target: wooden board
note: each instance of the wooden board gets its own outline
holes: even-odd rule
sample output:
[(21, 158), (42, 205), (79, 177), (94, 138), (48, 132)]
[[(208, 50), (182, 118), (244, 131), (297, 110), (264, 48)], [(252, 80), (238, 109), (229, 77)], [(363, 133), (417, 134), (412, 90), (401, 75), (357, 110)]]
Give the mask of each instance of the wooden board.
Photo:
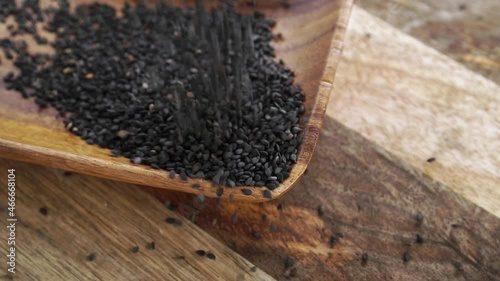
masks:
[[(297, 74), (297, 82), (306, 92), (303, 141), (290, 177), (283, 182), (273, 193), (275, 198), (285, 193), (302, 174), (310, 160), (316, 144), (332, 85), (337, 63), (341, 52), (343, 37), (353, 0), (302, 0), (290, 1), (290, 9), (281, 8), (279, 0), (265, 2), (260, 8), (270, 16), (277, 20), (276, 32), (282, 33), (284, 40), (275, 44), (277, 56), (285, 61)], [(191, 187), (194, 182), (198, 182), (206, 196), (215, 197), (215, 190), (209, 181), (199, 180), (182, 181), (178, 179), (170, 179), (166, 172), (139, 165), (132, 166), (129, 159), (112, 157), (110, 150), (87, 145), (82, 139), (64, 130), (62, 121), (55, 118), (56, 113), (52, 109), (40, 111), (30, 100), (23, 100), (18, 93), (6, 91), (4, 83), (0, 81), (0, 156), (15, 159), (57, 167), (92, 175), (139, 184), (147, 184), (152, 186), (193, 193), (199, 192)], [(233, 194), (237, 200), (260, 201), (268, 200), (262, 196), (262, 188), (253, 188), (252, 196), (244, 196), (239, 189), (227, 190), (226, 195)], [(1, 77), (13, 69), (10, 63), (4, 63), (0, 68)], [(122, 0), (105, 1), (119, 7)], [(7, 31), (0, 29), (0, 37), (4, 37)], [(89, 1), (75, 0), (70, 3), (75, 4)]]
[[(405, 35), (360, 9), (355, 7), (346, 36), (343, 63), (339, 67), (338, 74), (317, 148), (307, 172), (292, 190), (276, 201), (257, 204), (223, 202), (218, 208), (211, 205), (194, 211), (198, 213), (196, 223), (202, 228), (279, 280), (287, 280), (292, 271), (284, 267), (285, 259), (290, 256), (296, 260), (297, 277), (291, 280), (500, 280), (500, 219), (493, 214), (498, 192), (495, 188), (485, 193), (480, 185), (462, 185), (467, 192), (460, 192), (456, 187), (442, 184), (434, 165), (441, 167), (442, 157), (431, 152), (419, 154), (424, 170), (399, 154), (395, 155), (394, 150), (386, 141), (381, 147), (335, 119), (350, 112), (363, 115), (354, 105), (346, 104), (342, 108), (336, 107), (337, 97), (342, 101), (349, 100), (353, 103), (379, 93), (377, 86), (384, 78), (389, 67), (407, 62), (415, 71), (402, 71), (393, 84), (403, 87), (422, 70), (417, 59), (410, 59), (404, 48), (432, 63), (427, 69), (435, 68), (443, 71), (420, 81), (431, 92), (452, 74), (461, 78), (459, 88), (476, 87), (477, 96), (461, 90), (454, 91), (457, 99), (466, 94), (472, 108), (484, 98), (490, 101), (492, 84), (480, 76), (465, 70), (460, 65)], [(148, 188), (150, 192), (162, 200), (169, 200), (183, 206), (191, 206), (192, 196)], [(414, 136), (425, 150), (428, 143), (420, 132), (421, 122), (413, 122)], [(343, 231), (345, 235), (333, 249), (329, 245), (329, 235)], [(405, 264), (402, 259), (404, 251), (409, 251), (413, 259)], [(422, 245), (415, 243), (416, 233), (424, 235), (425, 241)], [(488, 143), (484, 143), (484, 153), (496, 154)], [(415, 219), (417, 212), (426, 217), (420, 226)], [(318, 216), (317, 209), (322, 203), (326, 210), (324, 216)], [(441, 106), (442, 100), (433, 98), (426, 103)], [(365, 26), (376, 32), (367, 40)], [(486, 165), (478, 165), (476, 169), (487, 175)], [(363, 265), (361, 255), (366, 252), (370, 260)], [(391, 135), (393, 141), (407, 138), (401, 135)], [(433, 156), (437, 158), (436, 163), (426, 163), (426, 159)], [(363, 107), (378, 118), (382, 117), (369, 107)], [(262, 239), (254, 238), (254, 230), (262, 233)], [(467, 156), (470, 151), (457, 149), (457, 153)], [(180, 213), (189, 217), (191, 213), (183, 207)], [(436, 115), (423, 115), (430, 119), (441, 117), (436, 110)], [(375, 136), (384, 134), (385, 130), (373, 131)], [(235, 212), (238, 216), (238, 223), (231, 221)], [(453, 262), (460, 262), (463, 269), (457, 269)], [(390, 115), (397, 107), (385, 108)], [(269, 228), (274, 223), (279, 230), (275, 232)], [(276, 209), (280, 202), (284, 207), (281, 212)], [(372, 102), (374, 108), (386, 104)], [(491, 119), (492, 112), (481, 115)], [(475, 123), (474, 119), (461, 119), (468, 122)], [(267, 221), (262, 220), (262, 213), (267, 215)], [(375, 126), (381, 126), (382, 122), (374, 122)], [(385, 101), (382, 95), (377, 101)], [(343, 122), (350, 124), (346, 117)]]
[[(344, 52), (339, 69), (335, 91), (327, 113), (341, 123), (379, 145), (408, 164), (434, 179), (445, 184), (466, 198), (500, 217), (500, 86), (468, 70), (462, 65), (397, 30), (359, 8), (353, 16), (348, 41), (349, 47)], [(392, 44), (388, 47), (386, 38), (391, 38)], [(435, 157), (435, 162), (429, 163), (425, 160)]]
[(377, 0), (358, 0), (357, 4), (372, 14), (380, 18), (406, 33), (420, 40), (464, 65), (475, 72), (480, 74), (500, 85), (500, 51), (498, 47), (500, 40), (500, 18), (497, 13), (500, 9), (500, 1), (494, 0), (466, 1), (454, 1), (450, 0), (444, 1), (422, 0), (418, 1), (400, 0), (383, 1)]
[[(7, 210), (7, 169), (15, 169), (17, 187), (16, 192), (16, 244), (17, 262), (15, 280), (169, 280), (275, 280), (259, 269), (251, 269), (255, 266), (186, 220), (169, 210), (159, 202), (134, 186), (86, 176), (75, 175), (67, 176), (60, 170), (13, 161), (0, 160), (1, 206), (2, 210)], [(0, 280), (9, 280), (5, 261), (8, 247), (6, 239), (0, 246), (4, 262), (0, 270)], [(4, 224), (1, 228), (1, 237), (10, 237), (6, 227), (7, 221), (7, 212), (2, 212), (0, 217)], [(200, 249), (210, 251), (216, 255), (216, 260), (198, 256), (195, 251)], [(180, 218), (183, 223), (180, 227), (168, 224), (164, 221), (168, 217)], [(45, 217), (38, 210), (46, 206), (48, 213)], [(92, 252), (97, 254), (94, 261), (89, 261), (88, 257)], [(133, 253), (131, 249), (136, 245), (140, 247), (139, 253)], [(147, 247), (151, 241), (155, 241), (155, 250)]]

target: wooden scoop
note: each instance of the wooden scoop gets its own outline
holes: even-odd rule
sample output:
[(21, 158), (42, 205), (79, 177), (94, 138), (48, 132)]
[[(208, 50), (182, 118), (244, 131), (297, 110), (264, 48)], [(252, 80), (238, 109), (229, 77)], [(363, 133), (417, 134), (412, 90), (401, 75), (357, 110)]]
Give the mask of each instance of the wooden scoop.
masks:
[[(277, 25), (273, 32), (282, 34), (283, 39), (274, 43), (277, 53), (277, 59), (283, 59), (287, 65), (297, 73), (296, 81), (303, 89), (306, 95), (305, 106), (306, 112), (302, 120), (304, 139), (299, 151), (297, 163), (293, 167), (290, 175), (273, 193), (274, 198), (282, 195), (291, 187), (304, 172), (311, 158), (316, 145), (330, 94), (336, 68), (341, 51), (343, 38), (353, 0), (303, 0), (289, 1), (289, 8), (282, 7), (279, 0), (274, 1), (257, 1), (257, 9), (264, 11), (266, 15), (277, 20)], [(57, 112), (54, 108), (41, 109), (31, 100), (23, 99), (19, 93), (6, 90), (2, 78), (0, 84), (0, 157), (8, 158), (51, 166), (71, 171), (127, 182), (192, 193), (202, 192), (209, 197), (216, 197), (215, 189), (209, 180), (189, 179), (183, 182), (178, 176), (170, 180), (167, 171), (154, 169), (148, 166), (131, 164), (130, 159), (122, 157), (113, 157), (110, 150), (86, 144), (84, 140), (66, 130), (61, 119), (56, 118)], [(253, 192), (251, 196), (243, 195), (239, 188), (226, 188), (223, 197), (233, 194), (236, 200), (249, 201), (264, 201), (269, 199), (263, 197), (262, 192), (265, 188), (249, 187)], [(15, 69), (11, 62), (2, 58), (3, 62), (0, 66), (0, 77), (4, 76), (10, 71)], [(109, 0), (105, 2), (119, 8), (123, 4), (124, 0)], [(73, 0), (71, 5), (94, 2), (87, 0)], [(0, 37), (6, 37), (5, 23), (0, 28)], [(192, 188), (192, 183), (200, 183), (201, 189)], [(50, 1), (42, 0), (42, 4)]]

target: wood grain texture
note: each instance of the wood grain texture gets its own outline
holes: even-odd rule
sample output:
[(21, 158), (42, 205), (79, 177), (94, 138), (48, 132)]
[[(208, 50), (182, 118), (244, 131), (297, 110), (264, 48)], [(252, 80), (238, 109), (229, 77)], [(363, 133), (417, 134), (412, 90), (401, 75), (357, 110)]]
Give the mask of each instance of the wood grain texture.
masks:
[(426, 44), (451, 57), (475, 72), (482, 75), (500, 85), (500, 82), (500, 24), (500, 18), (498, 14), (500, 10), (500, 2), (496, 0), (464, 1), (442, 1), (422, 0), (418, 1), (400, 0), (381, 1), (377, 0), (360, 0), (355, 2), (371, 14), (381, 18), (400, 30), (422, 41)]
[[(391, 153), (435, 180), (443, 183), (473, 202), (500, 217), (500, 87), (491, 81), (466, 69), (465, 67), (383, 22), (357, 7), (349, 27), (348, 44), (341, 61), (332, 102), (328, 108), (328, 114), (343, 124), (386, 149)], [(437, 161), (430, 163), (425, 161), (434, 156)], [(387, 46), (387, 38), (391, 38), (391, 44)]]
[[(347, 56), (339, 67), (330, 104), (328, 110), (315, 154), (306, 173), (292, 190), (276, 201), (257, 204), (223, 202), (218, 208), (210, 204), (202, 208), (191, 208), (192, 196), (150, 188), (146, 189), (162, 200), (168, 200), (180, 204), (180, 214), (190, 217), (197, 213), (196, 224), (279, 280), (287, 280), (293, 270), (283, 267), (287, 257), (294, 257), (297, 275), (293, 280), (500, 280), (500, 220), (491, 213), (496, 190), (488, 194), (481, 192), (482, 186), (473, 185), (467, 189), (471, 195), (477, 187), (480, 200), (475, 200), (436, 180), (436, 175), (406, 162), (406, 158), (390, 153), (391, 147), (378, 145), (336, 120), (338, 114), (351, 110), (360, 115), (355, 107), (341, 108), (336, 107), (336, 96), (345, 97), (346, 85), (364, 84), (366, 78), (373, 82), (351, 94), (350, 101), (376, 93), (377, 77), (384, 78), (388, 67), (414, 61), (407, 56), (398, 55), (399, 50), (406, 49), (422, 58), (431, 60), (435, 68), (442, 71), (421, 82), (432, 90), (433, 78), (442, 79), (451, 70), (461, 76), (460, 88), (470, 83), (480, 90), (492, 85), (481, 77), (467, 72), (470, 77), (463, 77), (463, 67), (415, 41), (359, 9), (355, 7), (346, 35), (343, 56)], [(361, 25), (371, 27), (374, 22), (381, 35), (388, 34), (392, 36), (370, 40), (365, 37), (366, 31), (355, 27)], [(398, 79), (402, 85), (416, 74), (421, 73), (421, 67), (411, 72), (402, 71)], [(334, 248), (329, 247), (329, 235), (343, 231), (346, 237), (339, 240)], [(349, 60), (349, 65), (344, 64), (354, 51), (367, 60)], [(413, 259), (405, 265), (402, 258), (404, 251), (409, 251)], [(428, 157), (436, 156), (438, 166), (442, 157), (429, 153), (419, 158), (423, 163)], [(426, 238), (423, 244), (415, 243), (417, 232)], [(420, 226), (415, 219), (417, 212), (426, 217)], [(325, 215), (318, 216), (317, 209), (322, 203), (325, 207)], [(370, 256), (365, 266), (361, 261), (361, 255), (366, 252)], [(370, 68), (370, 61), (380, 66), (376, 71)], [(256, 230), (264, 235), (259, 240), (253, 235)], [(463, 269), (456, 269), (453, 262), (461, 262)], [(393, 56), (383, 61), (379, 60), (392, 52)], [(238, 216), (238, 223), (232, 222), (235, 212)], [(284, 207), (281, 212), (276, 209), (280, 202)], [(484, 150), (492, 149), (484, 142)], [(273, 224), (277, 227), (277, 232), (270, 229)], [(262, 221), (262, 214), (267, 214), (266, 221)], [(437, 99), (435, 104), (440, 105), (442, 101)], [(350, 72), (354, 67), (358, 74)]]
[[(170, 211), (158, 201), (134, 186), (76, 174), (66, 177), (60, 170), (3, 159), (0, 160), (1, 204), (3, 211), (7, 208), (7, 190), (4, 186), (7, 181), (7, 169), (15, 169), (17, 182), (16, 199), (16, 226), (17, 266), (14, 280), (32, 281), (73, 280), (258, 280), (275, 280), (259, 269), (252, 271), (253, 265), (188, 221)], [(216, 255), (216, 260), (198, 256), (195, 251), (200, 249), (210, 251)], [(181, 219), (184, 224), (179, 227), (165, 223), (166, 217), (176, 217)], [(0, 280), (9, 280), (5, 263), (0, 268)], [(7, 254), (7, 242), (0, 244), (1, 252)], [(1, 237), (8, 237), (7, 229), (4, 225), (1, 229)], [(48, 213), (46, 217), (38, 211), (42, 207), (47, 207)], [(96, 253), (96, 259), (90, 262), (87, 257), (92, 253)], [(136, 245), (140, 247), (139, 253), (133, 253), (131, 249)], [(1, 212), (1, 220), (6, 223), (7, 213)], [(155, 250), (149, 249), (148, 243), (155, 241)]]
[[(223, 202), (217, 207), (212, 200), (200, 209), (193, 206), (191, 195), (152, 188), (147, 190), (163, 201), (169, 200), (179, 205), (179, 213), (187, 217), (196, 216), (195, 224), (279, 280), (288, 280), (292, 270), (284, 267), (286, 257), (294, 257), (297, 276), (291, 280), (311, 281), (326, 280), (410, 280), (414, 281), (443, 280), (500, 280), (500, 264), (498, 260), (500, 245), (500, 220), (447, 187), (406, 165), (382, 148), (375, 145), (330, 117), (326, 117), (316, 151), (307, 172), (289, 192), (276, 201), (257, 204), (242, 202)], [(331, 249), (329, 243), (330, 235), (341, 231), (346, 235)], [(412, 260), (405, 264), (402, 257), (405, 250), (410, 252)], [(416, 244), (416, 234), (422, 234), (425, 240), (423, 244)], [(424, 221), (420, 226), (415, 218), (418, 213), (424, 214)], [(366, 264), (361, 263), (361, 255), (366, 252), (370, 257)], [(319, 217), (317, 209), (321, 204), (325, 206), (325, 214)], [(460, 262), (464, 267), (460, 270), (455, 269), (454, 262)], [(262, 239), (255, 236), (255, 231), (262, 233)], [(232, 222), (235, 212), (239, 221)], [(283, 210), (277, 210), (278, 204), (283, 204)], [(262, 221), (262, 214), (266, 214), (266, 221)], [(271, 229), (271, 225), (276, 225), (276, 232)]]
[[(304, 138), (298, 154), (298, 162), (293, 168), (290, 176), (273, 192), (273, 196), (277, 197), (285, 193), (302, 174), (310, 160), (316, 144), (329, 96), (331, 91), (337, 63), (341, 52), (343, 37), (353, 0), (339, 0), (335, 1), (323, 0), (302, 0), (290, 1), (290, 9), (280, 8), (279, 0), (265, 2), (260, 8), (279, 22), (275, 31), (283, 34), (285, 40), (275, 43), (277, 56), (285, 61), (297, 74), (297, 81), (306, 93), (305, 109), (306, 113), (303, 119)], [(192, 193), (199, 192), (190, 186), (195, 182), (199, 183), (206, 196), (215, 197), (215, 191), (210, 181), (194, 180), (182, 181), (178, 179), (170, 179), (165, 171), (160, 171), (144, 166), (132, 166), (129, 159), (111, 157), (111, 151), (87, 145), (84, 141), (64, 130), (62, 121), (54, 119), (55, 113), (52, 109), (40, 111), (30, 100), (23, 100), (17, 93), (6, 91), (5, 86), (0, 81), (0, 148), (0, 156), (15, 159), (52, 166), (116, 180)], [(251, 196), (244, 196), (239, 188), (226, 191), (225, 197), (232, 193), (237, 200), (254, 201), (265, 201), (260, 188), (256, 188)], [(13, 67), (5, 62), (0, 68), (2, 78)], [(106, 1), (118, 7), (122, 0)], [(73, 4), (91, 1), (75, 0)], [(0, 37), (7, 33), (0, 31)]]

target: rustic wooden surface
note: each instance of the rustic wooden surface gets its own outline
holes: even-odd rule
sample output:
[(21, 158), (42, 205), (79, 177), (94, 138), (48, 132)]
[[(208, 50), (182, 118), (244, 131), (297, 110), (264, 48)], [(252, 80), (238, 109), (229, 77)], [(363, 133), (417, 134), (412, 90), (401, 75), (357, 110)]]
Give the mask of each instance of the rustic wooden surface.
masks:
[(500, 19), (498, 15), (500, 10), (500, 1), (494, 0), (466, 1), (443, 1), (421, 0), (417, 1), (403, 0), (391, 0), (387, 1), (377, 0), (359, 0), (355, 2), (374, 15), (384, 20), (405, 32), (458, 61), (474, 71), (499, 84), (500, 80), (500, 50), (499, 46), (500, 36)]
[[(410, 161), (400, 152), (401, 144), (395, 148), (387, 147), (388, 142), (375, 143), (377, 134), (360, 134), (352, 130), (352, 124), (362, 124), (361, 128), (367, 128), (363, 122), (343, 124), (339, 121), (349, 108), (337, 108), (328, 112), (315, 155), (307, 172), (293, 189), (278, 200), (259, 204), (223, 202), (216, 207), (214, 200), (209, 200), (202, 206), (195, 206), (191, 195), (150, 188), (144, 188), (163, 201), (169, 200), (178, 204), (178, 213), (193, 220), (203, 229), (277, 279), (287, 281), (287, 276), (297, 280), (500, 280), (500, 220), (494, 215), (498, 191), (494, 187), (487, 191), (481, 186), (462, 184), (463, 189), (442, 182), (450, 178), (449, 158), (433, 153), (441, 151), (449, 153), (446, 146), (438, 146), (435, 151), (430, 144), (442, 144), (438, 134), (432, 131), (435, 143), (418, 138), (422, 145), (416, 148), (417, 160)], [(454, 85), (445, 78), (457, 75), (461, 79), (455, 83), (458, 89), (444, 87), (444, 93), (455, 92), (454, 99), (467, 95), (468, 106), (462, 110), (464, 114), (477, 111), (490, 125), (496, 120), (490, 116), (492, 108), (476, 103), (484, 97), (494, 103), (491, 92), (496, 86), (429, 48), (405, 36), (356, 7), (346, 38), (343, 61), (339, 68), (329, 109), (335, 108), (335, 98), (338, 92), (340, 101), (367, 99), (365, 93), (380, 93), (391, 74), (390, 68), (408, 59), (408, 52), (401, 56), (401, 49), (406, 48), (432, 62), (426, 69), (438, 68), (440, 73), (429, 72), (426, 80), (421, 81), (422, 65), (414, 59), (407, 60), (414, 71), (401, 71), (394, 84), (405, 86), (427, 85), (429, 94), (418, 87), (416, 94), (434, 96), (435, 84)], [(386, 98), (395, 98), (392, 90), (385, 96), (373, 101), (374, 107), (381, 107), (389, 114), (396, 114), (395, 105), (408, 109), (410, 105), (396, 103), (389, 107)], [(386, 57), (392, 51), (393, 55), (386, 61), (388, 67), (370, 68), (370, 62), (380, 62), (377, 56)], [(456, 147), (456, 153), (464, 159), (469, 153), (474, 157), (484, 152)], [(329, 235), (342, 231), (345, 235), (333, 248), (329, 248)], [(478, 124), (478, 120), (461, 115), (455, 110), (445, 115)], [(424, 109), (430, 104), (439, 109), (450, 98), (422, 103)], [(466, 174), (479, 171), (481, 175), (491, 175), (485, 167), (495, 167), (481, 164), (476, 170), (461, 172)], [(482, 149), (491, 153), (486, 159), (495, 160), (496, 151), (486, 142)], [(411, 123), (417, 132), (425, 132), (425, 122)], [(294, 257), (295, 264), (286, 270), (284, 265), (286, 257)], [(409, 251), (413, 259), (405, 264), (402, 258), (404, 251)], [(415, 244), (416, 233), (424, 235), (424, 244)], [(325, 214), (321, 217), (316, 212), (320, 204), (325, 205)], [(369, 254), (369, 261), (363, 265), (360, 257), (365, 252)], [(384, 122), (383, 115), (376, 115), (375, 127)], [(418, 212), (426, 217), (419, 225), (415, 217)], [(439, 121), (443, 116), (432, 110), (435, 115), (428, 116)], [(470, 94), (470, 83), (477, 88), (477, 95)], [(419, 79), (420, 84), (408, 84), (413, 76)], [(432, 164), (424, 161), (429, 157), (437, 157)], [(404, 118), (408, 112), (401, 112), (401, 122), (407, 122)], [(405, 136), (392, 134), (390, 140), (401, 138)], [(453, 262), (461, 262), (462, 268), (458, 269)], [(276, 210), (279, 203), (283, 204), (283, 211)], [(381, 39), (387, 34), (394, 36), (389, 39)], [(410, 89), (401, 88), (397, 92), (405, 92)], [(266, 221), (262, 221), (262, 213), (267, 215)], [(367, 31), (359, 26), (372, 27)], [(353, 92), (339, 92), (343, 88)], [(361, 76), (361, 82), (352, 78)], [(411, 140), (412, 148), (418, 142)], [(353, 84), (365, 85), (356, 88)]]
[[(297, 156), (297, 162), (291, 171), (291, 175), (273, 192), (273, 196), (277, 197), (285, 193), (302, 174), (310, 160), (316, 144), (330, 93), (337, 64), (340, 56), (345, 28), (348, 20), (353, 0), (297, 0), (287, 9), (281, 7), (280, 0), (268, 1), (256, 7), (277, 20), (278, 24), (274, 31), (283, 35), (284, 40), (274, 43), (278, 57), (284, 60), (298, 75), (297, 83), (301, 85), (306, 94), (303, 141)], [(180, 191), (194, 193), (199, 191), (191, 187), (194, 182), (199, 183), (203, 192), (209, 197), (217, 197), (210, 181), (202, 180), (194, 180), (182, 181), (178, 178), (172, 179), (168, 177), (167, 172), (140, 165), (131, 165), (130, 160), (123, 157), (113, 157), (110, 150), (102, 149), (97, 146), (90, 146), (83, 140), (64, 129), (62, 121), (53, 117), (57, 114), (52, 110), (40, 111), (32, 101), (22, 99), (18, 93), (6, 90), (4, 84), (0, 81), (0, 153), (0, 157), (15, 159), (56, 167), (111, 179), (139, 184), (143, 184)], [(260, 188), (246, 187), (255, 190), (251, 196), (242, 195), (240, 188), (229, 190), (224, 196), (231, 194), (238, 200), (253, 201), (269, 200), (263, 196)], [(5, 61), (0, 67), (0, 77), (4, 76), (14, 68), (10, 61)], [(7, 33), (5, 26), (0, 25), (0, 37), (4, 37)], [(118, 7), (122, 0), (103, 1)], [(84, 0), (72, 0), (72, 4), (91, 2)], [(32, 43), (29, 48), (38, 50), (36, 45)]]
[[(443, 183), (473, 202), (500, 217), (500, 86), (469, 70), (465, 67), (375, 18), (362, 9), (355, 10), (345, 43), (347, 47), (342, 57), (331, 103), (328, 108), (328, 114), (349, 128), (378, 144), (410, 165), (434, 179)], [(433, 156), (437, 160), (431, 164), (425, 161)], [(391, 38), (391, 44), (387, 45), (387, 38)]]
[[(16, 226), (17, 266), (14, 280), (32, 281), (81, 280), (261, 280), (275, 280), (259, 269), (252, 271), (252, 264), (210, 236), (187, 220), (169, 210), (157, 200), (146, 194), (135, 186), (77, 174), (66, 176), (61, 170), (8, 160), (0, 159), (0, 181), (3, 187), (7, 181), (7, 169), (15, 169), (17, 186), (16, 193)], [(9, 280), (5, 260), (7, 245), (6, 241), (0, 245), (3, 258), (0, 270), (0, 280)], [(216, 260), (198, 256), (195, 251), (200, 249), (211, 251), (216, 255)], [(5, 223), (1, 228), (1, 235), (5, 238), (9, 236), (6, 226), (7, 212), (1, 212), (1, 221)], [(183, 225), (179, 227), (165, 223), (166, 217), (175, 217), (183, 220)], [(2, 188), (1, 210), (7, 209), (7, 188)], [(45, 217), (38, 210), (42, 207), (47, 207), (48, 213)], [(90, 262), (87, 257), (92, 253), (96, 253), (96, 259)], [(139, 253), (133, 253), (131, 249), (136, 245), (140, 247)], [(155, 241), (155, 250), (149, 249), (148, 243)]]
[[(499, 93), (495, 84), (465, 69), (454, 61), (385, 24), (361, 9), (355, 8), (347, 31), (343, 54), (318, 146), (306, 174), (291, 191), (278, 200), (260, 205), (224, 202), (218, 207), (209, 205), (199, 210), (184, 208), (180, 212), (188, 217), (197, 214), (196, 224), (281, 281), (292, 271), (284, 268), (284, 261), (289, 255), (296, 260), (297, 280), (500, 280), (500, 234), (498, 176), (498, 142), (493, 137), (499, 127), (495, 93)], [(176, 202), (182, 206), (190, 206), (191, 196), (154, 189), (147, 190), (161, 199)], [(445, 136), (454, 121), (477, 138)], [(332, 250), (329, 246), (329, 235), (340, 231), (346, 234)], [(408, 250), (413, 258), (407, 265), (403, 261), (403, 253)], [(426, 241), (421, 245), (414, 242), (417, 233), (424, 235)], [(326, 207), (326, 213), (321, 218), (316, 211), (320, 203)], [(414, 218), (418, 212), (426, 216), (420, 227)], [(353, 132), (353, 123), (373, 134)], [(365, 252), (369, 254), (369, 261), (364, 265), (359, 257)], [(470, 168), (468, 157), (478, 162)], [(271, 223), (279, 227), (276, 233), (270, 229)], [(262, 232), (262, 239), (254, 237), (255, 231)], [(461, 262), (463, 269), (457, 269), (453, 262)], [(430, 157), (437, 157), (434, 163), (425, 162)], [(279, 203), (285, 204), (282, 211), (276, 210)], [(396, 131), (402, 124), (407, 125), (404, 131)], [(261, 214), (267, 214), (267, 221), (262, 221)], [(236, 212), (239, 222), (232, 222)], [(372, 140), (381, 140), (382, 147)]]

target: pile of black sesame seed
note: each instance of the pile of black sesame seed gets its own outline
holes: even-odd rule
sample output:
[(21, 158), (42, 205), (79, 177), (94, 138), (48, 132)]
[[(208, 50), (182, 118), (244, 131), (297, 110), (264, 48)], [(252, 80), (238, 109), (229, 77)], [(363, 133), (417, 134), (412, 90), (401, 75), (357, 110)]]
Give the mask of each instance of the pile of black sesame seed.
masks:
[[(274, 51), (270, 44), (273, 37), (271, 29), (276, 23), (259, 12), (246, 15), (236, 12), (232, 2), (228, 1), (209, 11), (199, 4), (195, 7), (180, 8), (161, 3), (152, 8), (139, 4), (133, 7), (125, 4), (119, 17), (114, 7), (97, 3), (78, 6), (72, 13), (66, 0), (60, 0), (58, 7), (41, 11), (37, 0), (29, 0), (17, 8), (13, 0), (1, 0), (0, 20), (12, 14), (16, 19), (18, 28), (10, 27), (10, 36), (0, 42), (5, 54), (13, 52), (18, 74), (9, 73), (4, 79), (9, 89), (14, 89), (26, 97), (33, 97), (40, 107), (53, 106), (64, 116), (67, 129), (85, 139), (87, 143), (111, 149), (114, 155), (129, 157), (134, 164), (144, 164), (196, 178), (211, 179), (215, 185), (224, 184), (228, 186), (265, 186), (272, 191), (288, 176), (292, 165), (296, 162), (300, 136), (299, 118), (303, 112), (304, 93), (294, 83), (294, 73), (274, 58)], [(17, 34), (31, 33), (39, 44), (47, 40), (39, 35), (34, 22), (46, 19), (45, 29), (57, 35), (52, 45), (55, 51), (53, 55), (30, 53), (24, 41), (15, 39)]]

